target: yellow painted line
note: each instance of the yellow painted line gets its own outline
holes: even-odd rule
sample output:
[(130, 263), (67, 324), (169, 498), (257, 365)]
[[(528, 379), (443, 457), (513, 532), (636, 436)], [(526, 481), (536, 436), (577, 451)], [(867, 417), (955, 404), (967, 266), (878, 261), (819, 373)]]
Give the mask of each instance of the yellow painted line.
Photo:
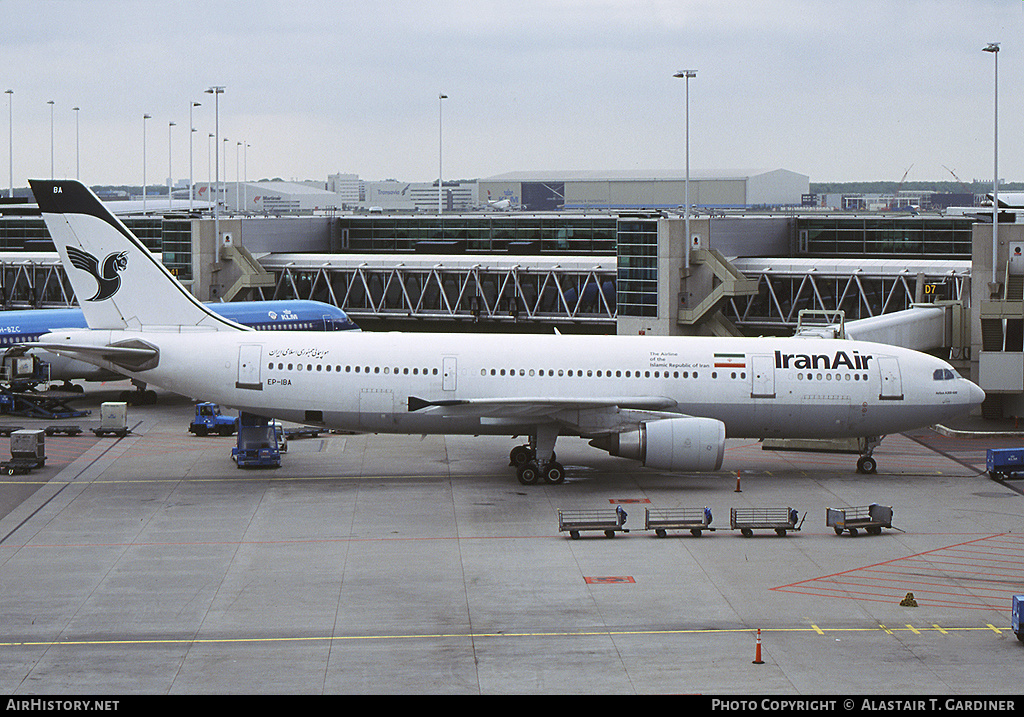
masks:
[[(641, 630), (554, 632), (432, 633), (420, 634), (315, 636), (214, 638), (188, 638), (77, 640), (6, 641), (0, 643), (0, 648), (123, 645), (169, 645), (260, 644), (294, 642), (337, 642), (378, 640), (399, 641), (452, 639), (519, 638), (568, 638), (691, 635), (757, 634), (757, 628), (697, 628), (673, 630)], [(761, 634), (812, 632), (823, 636), (826, 629), (829, 633), (874, 632), (882, 631), (892, 636), (894, 630), (881, 625), (876, 628), (822, 628), (814, 624), (808, 628), (761, 628)], [(1002, 634), (1002, 630), (990, 624), (983, 627), (954, 627), (940, 628), (936, 625), (935, 630), (944, 634), (954, 631), (981, 631)], [(908, 630), (920, 636), (921, 631), (907, 624)]]
[(0, 485), (64, 485), (77, 484), (102, 485), (180, 483), (213, 483), (247, 481), (256, 482), (338, 481), (347, 480), (444, 480), (473, 477), (492, 478), (507, 478), (512, 474), (452, 474), (422, 475), (418, 474), (402, 475), (364, 475), (342, 476), (297, 476), (271, 477), (266, 474), (254, 471), (248, 471), (233, 477), (199, 478), (194, 477), (160, 478), (147, 479), (143, 478), (101, 479), (84, 481), (74, 480), (67, 481), (49, 480), (0, 480)]

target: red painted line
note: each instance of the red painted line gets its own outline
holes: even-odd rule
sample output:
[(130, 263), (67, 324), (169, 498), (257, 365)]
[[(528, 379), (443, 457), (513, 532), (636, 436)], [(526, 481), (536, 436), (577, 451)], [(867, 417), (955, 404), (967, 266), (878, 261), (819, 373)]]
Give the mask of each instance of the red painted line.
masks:
[[(1024, 553), (1024, 542), (1009, 534), (996, 534), (899, 558), (771, 589), (785, 592), (891, 603), (902, 598), (909, 589), (924, 604), (943, 607), (1006, 610), (1009, 596), (1019, 591), (1016, 572), (1001, 572), (1006, 566), (1000, 563), (1020, 564), (1024, 554), (1014, 560), (1014, 548)], [(991, 583), (1007, 577), (1012, 584), (1002, 587)], [(1011, 559), (993, 559), (992, 555), (1006, 556)], [(982, 549), (994, 543), (996, 547), (992, 550)], [(1008, 550), (1003, 548), (1004, 542), (1013, 546)], [(969, 584), (959, 584), (969, 579)]]

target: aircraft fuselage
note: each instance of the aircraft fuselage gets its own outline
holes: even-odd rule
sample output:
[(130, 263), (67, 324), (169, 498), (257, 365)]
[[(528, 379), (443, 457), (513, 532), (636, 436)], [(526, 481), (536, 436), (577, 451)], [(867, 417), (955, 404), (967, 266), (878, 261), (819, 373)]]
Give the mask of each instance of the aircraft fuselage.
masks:
[[(587, 434), (587, 401), (636, 408), (722, 420), (730, 437), (826, 438), (881, 435), (939, 422), (961, 413), (978, 398), (977, 387), (953, 373), (945, 361), (914, 351), (872, 343), (819, 339), (743, 339), (609, 336), (364, 333), (327, 334), (206, 332), (176, 333), (128, 332), (102, 332), (106, 340), (124, 342), (134, 337), (158, 347), (160, 356), (155, 368), (128, 374), (178, 393), (277, 418), (360, 431), (414, 433), (512, 434), (529, 431), (538, 424), (538, 407), (558, 408), (567, 433)], [(83, 342), (79, 332), (50, 334), (47, 339)], [(464, 411), (462, 402), (485, 401)], [(182, 373), (180, 366), (192, 363), (196, 370)]]

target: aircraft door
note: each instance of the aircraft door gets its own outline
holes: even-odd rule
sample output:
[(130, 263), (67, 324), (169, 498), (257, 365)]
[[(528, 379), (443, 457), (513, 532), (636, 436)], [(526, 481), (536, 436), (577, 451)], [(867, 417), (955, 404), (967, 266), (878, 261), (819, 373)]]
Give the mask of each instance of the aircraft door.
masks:
[(457, 382), (457, 361), (456, 357), (444, 357), (442, 368), (442, 389), (446, 391), (452, 391), (456, 390)]
[(903, 400), (904, 396), (902, 386), (901, 376), (898, 359), (894, 357), (879, 357), (877, 361), (880, 373), (881, 383), (880, 394), (879, 398), (882, 400)]
[(256, 344), (243, 344), (239, 348), (236, 388), (252, 390), (262, 390), (261, 370), (262, 360), (262, 345)]
[(751, 355), (751, 398), (776, 398), (775, 381), (775, 358), (771, 355)]

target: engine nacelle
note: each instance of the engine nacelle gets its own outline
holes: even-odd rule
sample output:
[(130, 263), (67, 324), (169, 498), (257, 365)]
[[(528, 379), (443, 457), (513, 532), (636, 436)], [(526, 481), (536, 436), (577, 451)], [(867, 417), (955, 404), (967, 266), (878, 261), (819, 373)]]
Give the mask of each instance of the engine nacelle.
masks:
[(720, 468), (724, 457), (725, 437), (725, 425), (719, 420), (701, 417), (680, 417), (654, 420), (643, 423), (636, 429), (592, 440), (591, 445), (608, 451), (611, 455), (634, 459), (651, 468), (675, 472), (714, 471)]

